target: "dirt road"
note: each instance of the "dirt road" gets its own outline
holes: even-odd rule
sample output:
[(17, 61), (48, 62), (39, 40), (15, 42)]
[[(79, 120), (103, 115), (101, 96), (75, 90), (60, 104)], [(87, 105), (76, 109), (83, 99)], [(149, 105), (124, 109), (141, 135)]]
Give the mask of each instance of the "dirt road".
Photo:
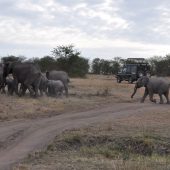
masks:
[(89, 111), (77, 113), (69, 113), (63, 114), (53, 117), (40, 119), (28, 120), (20, 120), (5, 122), (0, 123), (0, 170), (6, 170), (10, 169), (12, 165), (20, 161), (27, 156), (30, 152), (42, 149), (51, 141), (53, 140), (56, 135), (60, 133), (64, 130), (69, 129), (83, 127), (87, 126), (91, 124), (105, 122), (113, 120), (115, 121), (122, 116), (127, 117), (133, 114), (141, 114), (144, 112), (150, 112), (154, 111), (158, 112), (169, 111), (170, 106), (165, 104), (162, 105), (149, 103), (148, 104), (134, 103), (119, 103), (111, 105)]

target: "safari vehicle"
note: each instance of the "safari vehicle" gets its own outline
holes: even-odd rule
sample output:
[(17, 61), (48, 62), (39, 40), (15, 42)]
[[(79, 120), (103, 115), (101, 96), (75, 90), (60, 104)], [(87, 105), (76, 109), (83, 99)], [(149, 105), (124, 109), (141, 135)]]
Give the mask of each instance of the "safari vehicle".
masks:
[(133, 83), (135, 81), (140, 77), (145, 75), (150, 76), (151, 73), (149, 72), (151, 71), (149, 63), (143, 58), (128, 58), (123, 66), (117, 74), (116, 76), (118, 84), (119, 83), (121, 83), (121, 81), (128, 81), (129, 83)]

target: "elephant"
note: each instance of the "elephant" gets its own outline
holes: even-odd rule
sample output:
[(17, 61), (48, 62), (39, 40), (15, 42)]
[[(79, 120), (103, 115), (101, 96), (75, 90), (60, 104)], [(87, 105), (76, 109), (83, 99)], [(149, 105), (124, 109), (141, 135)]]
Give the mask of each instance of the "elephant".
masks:
[[(43, 96), (43, 92), (45, 92), (47, 95), (47, 87), (48, 79), (46, 77), (46, 75), (45, 77), (42, 73), (41, 75), (40, 84), (39, 85), (39, 89), (38, 87), (40, 94), (40, 96)], [(22, 84), (20, 87), (20, 95), (23, 96), (25, 95), (27, 88), (26, 86)], [(34, 91), (35, 89), (34, 85), (33, 84), (32, 87)]]
[(4, 66), (1, 62), (0, 67), (0, 91), (1, 89), (4, 94), (5, 92), (5, 81), (3, 77), (3, 68)]
[(167, 104), (169, 104), (169, 82), (164, 79), (160, 77), (152, 77), (150, 78), (146, 76), (142, 76), (144, 77), (139, 78), (136, 83), (135, 85), (133, 94), (131, 96), (132, 99), (135, 94), (138, 88), (145, 87), (145, 91), (143, 96), (141, 100), (141, 104), (142, 103), (144, 102), (146, 97), (148, 96), (146, 95), (149, 95), (150, 101), (156, 103), (156, 99), (153, 99), (153, 95), (156, 94), (158, 94), (160, 98), (160, 104), (163, 104), (163, 99), (162, 95), (164, 95), (167, 101)]
[[(38, 95), (38, 90), (41, 78), (41, 71), (38, 65), (34, 64), (35, 63), (23, 62), (25, 63), (17, 62), (8, 62), (4, 64), (3, 75), (4, 80), (10, 73), (13, 75), (14, 81), (15, 92), (17, 95), (21, 95), (18, 92), (18, 84), (21, 83), (21, 87), (26, 88), (24, 89), (28, 88), (29, 91), (31, 96), (33, 96), (37, 97)], [(34, 85), (34, 90), (33, 88)]]
[(13, 93), (15, 89), (14, 83), (14, 79), (12, 78), (6, 78), (6, 82), (5, 85), (7, 86), (8, 92), (9, 95), (13, 95)]
[(46, 76), (48, 80), (59, 80), (63, 82), (61, 83), (63, 83), (66, 96), (68, 97), (68, 89), (69, 77), (67, 73), (63, 71), (59, 71), (53, 70), (49, 72), (47, 70), (46, 75)]
[(60, 80), (48, 80), (47, 87), (48, 92), (46, 93), (50, 96), (54, 96), (59, 97), (57, 96), (62, 96), (64, 89), (65, 88), (63, 82)]

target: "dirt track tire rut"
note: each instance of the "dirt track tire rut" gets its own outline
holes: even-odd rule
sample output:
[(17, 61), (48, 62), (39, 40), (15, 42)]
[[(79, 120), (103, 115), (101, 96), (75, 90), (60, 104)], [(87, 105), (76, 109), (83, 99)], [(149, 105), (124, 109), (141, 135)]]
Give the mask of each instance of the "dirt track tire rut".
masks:
[[(36, 150), (43, 149), (47, 144), (53, 140), (56, 135), (67, 129), (79, 128), (87, 126), (91, 124), (110, 121), (114, 119), (118, 118), (122, 116), (128, 116), (132, 114), (142, 114), (142, 112), (157, 111), (165, 111), (169, 110), (170, 105), (163, 105), (148, 103), (150, 104), (130, 103), (120, 103), (111, 105), (105, 107), (83, 112), (75, 113), (68, 113), (48, 118), (43, 118), (32, 120), (18, 120), (6, 122), (0, 124), (0, 144), (2, 144), (0, 147), (0, 170), (6, 170), (11, 169), (12, 165), (19, 162), (24, 158), (30, 153)], [(3, 147), (2, 141), (7, 141)]]

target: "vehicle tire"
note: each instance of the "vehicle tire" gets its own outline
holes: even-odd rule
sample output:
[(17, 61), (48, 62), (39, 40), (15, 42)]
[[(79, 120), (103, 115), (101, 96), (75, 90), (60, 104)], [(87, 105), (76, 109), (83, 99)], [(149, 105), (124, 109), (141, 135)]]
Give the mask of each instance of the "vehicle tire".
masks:
[(122, 81), (120, 77), (117, 77), (117, 83), (121, 83), (121, 81)]

